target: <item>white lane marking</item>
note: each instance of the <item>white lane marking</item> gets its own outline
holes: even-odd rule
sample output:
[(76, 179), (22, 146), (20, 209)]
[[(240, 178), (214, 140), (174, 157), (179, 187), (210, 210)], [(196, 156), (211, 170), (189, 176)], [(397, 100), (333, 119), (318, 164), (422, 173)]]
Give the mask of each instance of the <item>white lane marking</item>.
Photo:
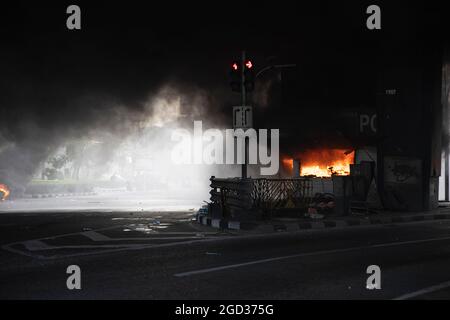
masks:
[(450, 287), (450, 281), (448, 281), (443, 283), (425, 288), (420, 290), (405, 294), (393, 299), (394, 300), (406, 300), (429, 293), (430, 293), (443, 289)]
[[(163, 235), (167, 234), (163, 232), (154, 233), (150, 233), (148, 237), (138, 237), (116, 238), (112, 238), (98, 232), (94, 231), (87, 231), (79, 234), (87, 237), (92, 240), (96, 242), (100, 241), (101, 242), (127, 241), (138, 241), (161, 240), (181, 240), (196, 239), (205, 237), (201, 234), (193, 232), (188, 234), (189, 233), (183, 233), (184, 236), (157, 237), (153, 235)], [(176, 233), (170, 233), (173, 234), (178, 234)], [(57, 237), (59, 238), (63, 236)]]
[(80, 233), (85, 236), (94, 241), (110, 241), (111, 239), (111, 238), (99, 233), (95, 231), (88, 231)]
[(2, 249), (10, 252), (25, 256), (32, 258), (36, 258), (38, 259), (45, 260), (46, 258), (45, 256), (33, 254), (26, 252), (22, 250), (18, 250), (13, 248), (9, 245), (5, 245), (1, 247), (3, 248)]
[[(2, 249), (8, 251), (25, 256), (26, 256), (43, 260), (53, 260), (62, 258), (75, 257), (89, 255), (103, 254), (121, 252), (131, 250), (137, 250), (154, 248), (169, 247), (202, 243), (210, 243), (222, 241), (227, 241), (237, 239), (259, 239), (276, 238), (281, 236), (297, 234), (322, 233), (324, 230), (316, 230), (312, 229), (310, 230), (305, 230), (293, 232), (260, 234), (235, 235), (232, 237), (227, 236), (210, 238), (197, 238), (192, 240), (159, 244), (158, 245), (152, 244), (146, 244), (133, 246), (133, 248), (128, 247), (116, 249), (102, 250), (77, 253), (65, 255), (44, 256), (31, 254), (24, 251), (12, 248), (12, 246), (23, 243), (23, 241), (6, 244), (1, 246)], [(79, 235), (81, 232), (73, 232), (75, 233), (63, 234), (36, 239), (37, 240), (42, 240), (55, 239), (61, 237), (72, 235)], [(95, 231), (111, 230), (120, 227), (124, 227), (124, 225), (119, 225), (96, 229)], [(418, 240), (420, 242), (437, 241), (450, 239), (450, 237), (444, 237), (446, 238), (441, 238)], [(380, 227), (376, 225), (371, 225), (359, 227), (360, 231), (365, 228), (370, 229)], [(417, 242), (415, 241), (407, 241), (400, 244), (407, 244)], [(414, 224), (421, 224), (430, 221), (421, 221), (419, 222), (414, 222)]]
[(144, 237), (128, 238), (113, 238), (109, 241), (130, 241), (137, 240), (141, 241), (158, 240), (174, 240), (193, 239), (200, 239), (205, 238), (207, 237), (199, 236), (192, 236), (174, 237), (176, 236), (168, 237), (157, 237), (152, 236), (148, 237)]
[(179, 242), (175, 242), (160, 244), (143, 244), (127, 245), (123, 247), (119, 248), (102, 250), (96, 250), (71, 254), (59, 255), (47, 256), (30, 254), (30, 253), (12, 248), (13, 244), (14, 245), (20, 244), (21, 242), (4, 245), (3, 244), (2, 249), (15, 253), (26, 256), (43, 260), (52, 260), (64, 258), (78, 257), (81, 256), (95, 255), (120, 252), (134, 250), (139, 250), (153, 248), (172, 247), (177, 246), (182, 244), (184, 245), (193, 244), (201, 242), (211, 242), (221, 240), (221, 238), (209, 238), (201, 240), (198, 239), (194, 240)]
[(235, 268), (252, 265), (288, 259), (308, 256), (321, 255), (335, 253), (340, 253), (364, 248), (366, 247), (359, 247), (355, 248), (351, 248), (331, 250), (297, 254), (277, 257), (258, 260), (242, 263), (222, 266), (210, 268), (191, 271), (179, 273), (173, 275), (177, 277), (182, 277), (194, 275), (199, 274), (213, 272), (228, 269)]
[(428, 242), (450, 240), (450, 237), (444, 237), (442, 238), (436, 238), (419, 240), (415, 240), (399, 242), (394, 242), (374, 245), (353, 247), (349, 248), (328, 250), (305, 253), (302, 253), (290, 255), (276, 257), (258, 260), (236, 264), (233, 264), (215, 267), (190, 271), (174, 274), (175, 277), (183, 277), (200, 274), (207, 273), (229, 269), (270, 262), (289, 259), (294, 258), (310, 256), (314, 256), (331, 254), (354, 251), (365, 249), (369, 249), (387, 247), (392, 247), (411, 244), (427, 243)]
[[(49, 245), (41, 241), (32, 240), (30, 241), (26, 241), (21, 243), (30, 251), (43, 251), (47, 250), (70, 249), (78, 249), (101, 248), (119, 248), (136, 247), (140, 247), (146, 244), (131, 244), (127, 243), (113, 244), (86, 245), (61, 245), (59, 246)], [(177, 240), (181, 240), (198, 239), (197, 237), (167, 237), (165, 238), (151, 238), (158, 240), (169, 240), (173, 239)], [(149, 240), (148, 238), (144, 238), (145, 240)]]
[(34, 248), (28, 251), (46, 251), (50, 250), (69, 249), (81, 249), (102, 248), (124, 248), (140, 246), (139, 244), (115, 244), (107, 245), (104, 244), (100, 245), (74, 245), (54, 246), (48, 246), (44, 248)]
[[(163, 232), (153, 230), (147, 235), (156, 235), (160, 234), (171, 235), (191, 235), (195, 234), (210, 235), (214, 235), (218, 233), (219, 232), (202, 232), (198, 231), (186, 232), (171, 232), (161, 231)], [(140, 232), (139, 230), (138, 232)]]
[[(213, 235), (217, 232), (201, 232), (197, 231), (189, 232), (159, 232), (151, 233), (157, 235), (170, 234), (191, 235), (193, 236), (163, 237), (156, 237), (152, 236), (148, 237), (116, 238), (111, 238), (97, 232), (126, 227), (126, 225), (117, 225), (88, 231), (63, 234), (25, 241), (21, 241), (7, 244), (1, 246), (1, 249), (14, 253), (29, 257), (45, 260), (50, 260), (62, 258), (109, 253), (131, 250), (137, 250), (156, 247), (174, 246), (180, 244), (192, 244), (200, 241), (215, 240), (219, 240), (219, 237), (214, 239), (204, 236), (207, 235)], [(178, 242), (172, 242), (161, 244), (128, 244), (106, 245), (91, 245), (55, 246), (46, 244), (44, 240), (52, 240), (75, 235), (84, 235), (94, 241), (126, 241), (135, 240), (139, 241), (160, 240), (178, 240)], [(106, 248), (103, 250), (93, 250), (86, 252), (62, 255), (45, 256), (31, 253), (23, 250), (12, 248), (17, 245), (24, 245), (30, 251), (46, 250), (69, 249)]]
[(29, 240), (31, 241), (27, 241), (23, 242), (23, 244), (26, 248), (26, 249), (30, 251), (41, 250), (46, 250), (50, 248), (51, 247), (42, 241), (38, 240)]

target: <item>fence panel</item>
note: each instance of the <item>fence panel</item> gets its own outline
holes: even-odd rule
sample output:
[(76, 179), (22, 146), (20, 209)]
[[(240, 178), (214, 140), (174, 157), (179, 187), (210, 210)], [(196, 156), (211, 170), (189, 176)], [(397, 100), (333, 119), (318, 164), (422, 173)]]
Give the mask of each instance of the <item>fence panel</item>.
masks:
[(274, 210), (286, 208), (296, 209), (306, 209), (313, 197), (313, 186), (311, 178), (279, 179), (242, 179), (238, 178), (222, 179), (211, 177), (211, 201), (221, 206), (224, 214), (229, 210), (254, 210), (266, 213), (272, 213)]

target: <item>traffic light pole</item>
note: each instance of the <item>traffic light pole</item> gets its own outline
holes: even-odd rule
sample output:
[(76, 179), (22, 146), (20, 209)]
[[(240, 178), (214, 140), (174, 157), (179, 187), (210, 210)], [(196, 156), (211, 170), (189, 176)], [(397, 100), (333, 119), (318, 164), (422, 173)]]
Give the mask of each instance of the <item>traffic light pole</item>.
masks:
[[(241, 62), (241, 89), (242, 107), (246, 106), (246, 96), (245, 77), (245, 71), (246, 55), (245, 51), (242, 51)], [(247, 174), (248, 152), (248, 142), (246, 137), (244, 135), (244, 164), (242, 164), (242, 179), (243, 179), (247, 178)]]
[[(241, 61), (234, 61), (232, 65), (231, 76), (231, 83), (232, 91), (237, 92), (241, 91), (241, 111), (247, 108), (247, 93), (253, 91), (254, 87), (254, 80), (266, 71), (277, 68), (278, 69), (294, 67), (297, 65), (293, 64), (280, 64), (267, 66), (259, 71), (254, 78), (252, 67), (253, 69), (253, 64), (249, 59), (247, 62), (246, 52), (242, 50)], [(246, 179), (248, 172), (247, 173), (249, 158), (249, 140), (244, 135), (244, 150), (237, 150), (239, 151), (243, 151), (243, 155), (244, 159), (238, 159), (243, 160), (241, 171), (242, 179)], [(244, 125), (240, 124), (242, 129), (248, 128), (249, 124), (247, 123)], [(234, 122), (234, 126), (236, 129), (236, 125)]]

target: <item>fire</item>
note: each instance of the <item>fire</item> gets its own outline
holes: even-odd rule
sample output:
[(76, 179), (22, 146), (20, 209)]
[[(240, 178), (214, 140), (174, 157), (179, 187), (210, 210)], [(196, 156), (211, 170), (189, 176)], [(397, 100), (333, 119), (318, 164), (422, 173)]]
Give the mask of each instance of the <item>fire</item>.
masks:
[(10, 193), (10, 191), (6, 185), (2, 184), (0, 184), (0, 193), (4, 194), (3, 195), (1, 199), (0, 200), (2, 201), (6, 200)]
[[(295, 158), (300, 160), (300, 175), (303, 176), (330, 177), (333, 175), (350, 175), (350, 164), (354, 164), (354, 151), (349, 151), (341, 149), (321, 149), (319, 150), (310, 150), (298, 153)], [(293, 167), (293, 158), (284, 158), (282, 161), (284, 166), (292, 171)]]

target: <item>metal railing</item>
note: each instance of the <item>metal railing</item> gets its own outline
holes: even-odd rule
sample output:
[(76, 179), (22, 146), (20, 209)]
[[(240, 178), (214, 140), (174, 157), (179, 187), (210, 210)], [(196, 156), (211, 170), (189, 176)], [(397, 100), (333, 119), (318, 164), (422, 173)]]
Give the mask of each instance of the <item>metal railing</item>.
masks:
[(292, 179), (244, 179), (238, 178), (222, 179), (211, 177), (211, 202), (221, 207), (223, 216), (227, 216), (236, 211), (247, 212), (247, 213), (256, 212), (264, 214), (273, 214), (274, 211), (285, 208), (302, 210), (307, 208), (313, 197), (313, 189), (312, 180), (304, 177)]
[(312, 192), (313, 190), (312, 181), (307, 178), (298, 178), (294, 179), (257, 179), (253, 180), (252, 198), (254, 207), (256, 207), (266, 211), (272, 211), (276, 209), (287, 208), (297, 208), (301, 209), (306, 208), (313, 196)]

